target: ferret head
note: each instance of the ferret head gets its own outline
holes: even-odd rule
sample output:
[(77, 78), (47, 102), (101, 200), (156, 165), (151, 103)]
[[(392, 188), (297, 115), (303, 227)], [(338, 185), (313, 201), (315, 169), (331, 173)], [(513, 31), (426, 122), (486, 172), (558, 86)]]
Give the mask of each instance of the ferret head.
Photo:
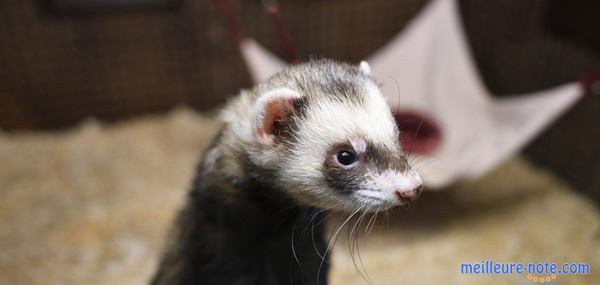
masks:
[(369, 211), (375, 211), (406, 204), (418, 197), (423, 189), (421, 178), (409, 164), (399, 142), (399, 131), (389, 107), (377, 86), (370, 76), (368, 64), (363, 62), (359, 67), (326, 60), (320, 60), (297, 65), (286, 69), (255, 89), (252, 112), (249, 121), (249, 131), (245, 136), (249, 147), (247, 151), (256, 176), (278, 186), (303, 205), (342, 210), (355, 210), (360, 208)]

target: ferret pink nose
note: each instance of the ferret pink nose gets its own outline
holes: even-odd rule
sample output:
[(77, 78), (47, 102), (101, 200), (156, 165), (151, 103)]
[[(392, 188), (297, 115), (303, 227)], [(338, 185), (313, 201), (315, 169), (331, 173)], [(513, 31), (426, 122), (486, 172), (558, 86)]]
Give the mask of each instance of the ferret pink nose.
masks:
[(411, 190), (405, 191), (399, 190), (395, 191), (395, 193), (397, 197), (400, 201), (404, 203), (408, 203), (418, 198), (422, 192), (423, 191), (423, 187), (424, 186), (420, 185), (419, 186)]

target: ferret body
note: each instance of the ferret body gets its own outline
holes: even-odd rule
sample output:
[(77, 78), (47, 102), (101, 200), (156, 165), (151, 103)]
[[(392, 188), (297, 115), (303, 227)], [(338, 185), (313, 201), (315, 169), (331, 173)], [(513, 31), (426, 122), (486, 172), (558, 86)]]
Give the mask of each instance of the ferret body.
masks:
[[(368, 64), (362, 63), (359, 67), (327, 60), (318, 60), (290, 67), (249, 91), (243, 91), (228, 104), (221, 115), (224, 126), (202, 159), (186, 205), (179, 215), (169, 242), (152, 284), (326, 284), (328, 255), (323, 223), (327, 210), (353, 211), (376, 211), (408, 203), (422, 192), (422, 180), (405, 159), (399, 141), (398, 129), (384, 98), (369, 74)], [(305, 238), (308, 230), (311, 237)]]

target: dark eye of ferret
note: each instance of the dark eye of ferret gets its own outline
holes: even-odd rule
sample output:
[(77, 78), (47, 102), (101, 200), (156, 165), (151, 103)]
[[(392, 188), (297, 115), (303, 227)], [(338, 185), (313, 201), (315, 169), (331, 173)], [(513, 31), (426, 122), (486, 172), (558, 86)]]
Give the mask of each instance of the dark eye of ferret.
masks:
[(356, 156), (354, 152), (347, 150), (341, 150), (337, 153), (336, 157), (337, 161), (341, 164), (345, 166), (346, 166), (350, 165), (356, 161)]

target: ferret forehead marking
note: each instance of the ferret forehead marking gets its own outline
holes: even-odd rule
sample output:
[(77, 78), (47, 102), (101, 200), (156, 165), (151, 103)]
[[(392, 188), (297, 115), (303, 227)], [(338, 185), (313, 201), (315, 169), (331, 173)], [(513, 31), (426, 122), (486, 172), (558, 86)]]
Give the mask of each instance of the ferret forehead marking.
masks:
[[(328, 149), (336, 143), (345, 142), (351, 143), (351, 139), (359, 137), (366, 142), (371, 142), (387, 149), (401, 151), (399, 144), (397, 127), (386, 102), (374, 83), (368, 83), (361, 94), (357, 94), (353, 97), (362, 97), (362, 100), (350, 100), (350, 98), (344, 97), (320, 96), (316, 94), (308, 95), (303, 114), (295, 133), (295, 137), (298, 138), (293, 147), (294, 151), (301, 153), (309, 160), (322, 163)], [(352, 146), (357, 152), (363, 149), (367, 150), (368, 146), (355, 140)]]
[(366, 151), (367, 145), (366, 141), (361, 137), (351, 137), (349, 141), (353, 148), (357, 153), (363, 153)]

